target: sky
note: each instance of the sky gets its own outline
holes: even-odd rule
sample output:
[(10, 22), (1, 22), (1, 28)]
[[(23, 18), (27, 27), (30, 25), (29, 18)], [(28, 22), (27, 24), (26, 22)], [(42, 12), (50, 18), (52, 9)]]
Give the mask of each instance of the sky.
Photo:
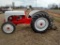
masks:
[(13, 2), (15, 3), (15, 6), (21, 6), (21, 5), (25, 6), (32, 5), (34, 7), (48, 7), (49, 4), (58, 4), (56, 5), (60, 4), (60, 0), (0, 0), (0, 6), (12, 5), (12, 1)]

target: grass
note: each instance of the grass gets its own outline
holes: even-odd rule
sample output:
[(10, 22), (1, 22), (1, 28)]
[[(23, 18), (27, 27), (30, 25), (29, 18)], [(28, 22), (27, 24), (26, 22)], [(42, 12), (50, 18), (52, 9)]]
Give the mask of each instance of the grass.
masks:
[(55, 13), (60, 14), (60, 10), (49, 10)]
[(60, 18), (56, 17), (54, 17), (54, 20), (60, 23)]

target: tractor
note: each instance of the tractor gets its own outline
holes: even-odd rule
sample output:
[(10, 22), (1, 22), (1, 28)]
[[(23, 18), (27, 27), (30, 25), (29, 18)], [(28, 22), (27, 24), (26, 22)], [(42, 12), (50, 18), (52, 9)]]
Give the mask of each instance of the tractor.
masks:
[(47, 31), (48, 29), (52, 29), (53, 25), (53, 21), (52, 17), (50, 17), (48, 13), (44, 11), (33, 9), (35, 10), (33, 10), (28, 13), (28, 17), (27, 14), (28, 11), (24, 10), (17, 11), (17, 10), (10, 11), (6, 11), (4, 14), (5, 17), (4, 22), (1, 27), (2, 31), (7, 34), (10, 34), (14, 32), (16, 28), (17, 25), (22, 24), (30, 24), (31, 27), (33, 31), (39, 33), (43, 33)]

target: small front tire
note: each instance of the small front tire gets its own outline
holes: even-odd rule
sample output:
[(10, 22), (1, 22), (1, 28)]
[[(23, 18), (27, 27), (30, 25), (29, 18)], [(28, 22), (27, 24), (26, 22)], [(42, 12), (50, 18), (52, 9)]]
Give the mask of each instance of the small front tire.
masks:
[(4, 33), (9, 34), (13, 33), (14, 32), (16, 27), (15, 26), (15, 25), (9, 22), (6, 22), (2, 24), (1, 28)]

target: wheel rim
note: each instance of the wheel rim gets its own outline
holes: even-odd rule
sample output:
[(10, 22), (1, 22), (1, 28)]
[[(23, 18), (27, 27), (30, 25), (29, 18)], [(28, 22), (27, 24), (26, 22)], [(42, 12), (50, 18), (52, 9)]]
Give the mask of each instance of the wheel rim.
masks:
[(3, 31), (6, 33), (12, 33), (14, 29), (14, 27), (10, 24), (5, 24), (3, 27)]
[(49, 24), (48, 20), (46, 18), (40, 17), (42, 18), (39, 18), (36, 20), (34, 26), (35, 24), (35, 28), (39, 31), (45, 31), (47, 28)]

